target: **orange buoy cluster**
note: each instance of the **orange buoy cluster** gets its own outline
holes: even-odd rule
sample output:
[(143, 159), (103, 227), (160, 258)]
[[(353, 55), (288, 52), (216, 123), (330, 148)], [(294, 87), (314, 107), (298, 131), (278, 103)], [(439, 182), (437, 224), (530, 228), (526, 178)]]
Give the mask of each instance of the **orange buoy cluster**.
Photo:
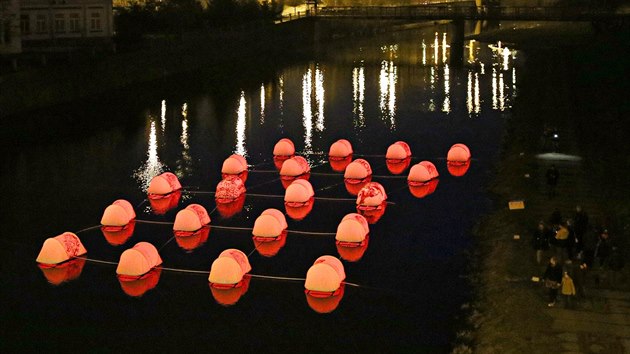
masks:
[[(369, 242), (370, 224), (376, 223), (384, 213), (387, 205), (387, 193), (380, 183), (372, 181), (372, 169), (368, 161), (361, 159), (352, 160), (353, 148), (349, 141), (341, 139), (331, 145), (328, 156), (332, 169), (344, 173), (344, 182), (349, 193), (356, 196), (356, 212), (345, 215), (337, 227), (335, 243), (340, 256), (346, 261), (355, 262), (362, 258)], [(309, 180), (310, 166), (304, 157), (295, 155), (295, 145), (285, 137), (274, 146), (274, 161), (285, 189), (284, 202), (286, 214), (295, 221), (305, 218), (313, 208), (315, 193)], [(161, 272), (162, 259), (154, 245), (147, 242), (140, 242), (121, 253), (116, 271), (121, 287), (129, 296), (140, 296), (157, 285)], [(338, 305), (344, 293), (345, 270), (339, 258), (327, 255), (318, 258), (307, 271), (304, 286), (308, 305), (319, 313), (332, 312)], [(87, 253), (77, 235), (67, 232), (45, 241), (37, 258), (39, 266), (50, 283), (57, 284), (74, 279), (80, 275), (86, 259), (81, 256)], [(251, 266), (246, 254), (236, 249), (225, 249), (212, 264), (208, 278), (210, 289), (217, 302), (227, 306), (235, 303), (246, 293), (249, 286)], [(217, 209), (225, 218), (241, 211), (245, 199), (248, 164), (243, 156), (232, 154), (224, 161), (221, 170), (222, 180), (216, 185), (215, 198)], [(192, 250), (207, 241), (211, 220), (206, 208), (199, 204), (191, 204), (178, 212), (173, 223), (173, 232), (179, 246), (185, 250)], [(274, 255), (285, 245), (288, 226), (284, 212), (272, 208), (264, 210), (254, 223), (252, 237), (258, 253), (269, 258)], [(136, 216), (133, 206), (126, 200), (120, 199), (107, 206), (101, 219), (101, 230), (111, 245), (123, 245), (133, 232)], [(152, 179), (146, 193), (156, 215), (178, 206), (182, 187), (176, 175), (166, 172)], [(434, 193), (440, 173), (431, 161), (423, 161), (412, 166), (407, 177), (407, 184), (412, 194), (419, 198)], [(393, 174), (401, 174), (409, 167), (412, 156), (410, 146), (401, 140), (388, 147), (385, 157), (388, 169)], [(467, 145), (455, 143), (447, 153), (448, 171), (456, 177), (465, 174), (470, 165), (471, 155)]]

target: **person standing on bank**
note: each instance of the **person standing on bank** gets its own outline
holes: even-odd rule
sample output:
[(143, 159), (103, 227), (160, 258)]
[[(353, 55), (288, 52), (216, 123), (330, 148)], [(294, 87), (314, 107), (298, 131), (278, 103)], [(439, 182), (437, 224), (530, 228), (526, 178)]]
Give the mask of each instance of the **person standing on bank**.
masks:
[(584, 237), (588, 229), (588, 214), (584, 211), (580, 205), (576, 205), (576, 211), (573, 218), (573, 229), (575, 233), (575, 251), (578, 258), (583, 258), (584, 244)]
[(555, 165), (551, 165), (551, 167), (547, 170), (546, 175), (547, 182), (548, 188), (548, 194), (551, 199), (556, 194), (555, 189), (558, 182), (559, 176), (559, 172), (556, 168)]
[(559, 257), (560, 261), (568, 260), (568, 245), (570, 232), (567, 226), (564, 222), (559, 225), (558, 231), (557, 229), (554, 239), (555, 250), (555, 254)]
[(565, 308), (573, 308), (573, 299), (576, 294), (576, 290), (572, 279), (569, 275), (568, 272), (564, 272), (561, 283), (562, 287), (561, 291), (565, 301)]
[(561, 282), (563, 277), (562, 267), (555, 256), (552, 256), (550, 259), (547, 267), (544, 274), (544, 282), (545, 286), (548, 290), (548, 307), (552, 307), (555, 306), (558, 290), (561, 286)]
[(537, 264), (541, 264), (544, 251), (549, 250), (549, 241), (552, 235), (551, 230), (546, 227), (543, 221), (539, 221), (537, 229), (533, 232), (533, 247), (536, 252), (536, 260)]

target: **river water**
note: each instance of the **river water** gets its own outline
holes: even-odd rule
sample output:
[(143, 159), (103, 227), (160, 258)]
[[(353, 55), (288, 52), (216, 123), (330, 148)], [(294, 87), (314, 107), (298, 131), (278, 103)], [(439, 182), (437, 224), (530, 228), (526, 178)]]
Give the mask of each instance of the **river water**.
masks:
[[(169, 87), (169, 82), (161, 82), (130, 95), (88, 103), (71, 104), (40, 112), (48, 124), (21, 127), (31, 131), (5, 161), (2, 176), (6, 202), (2, 203), (7, 224), (3, 238), (3, 346), (12, 350), (115, 351), (138, 349), (147, 351), (322, 352), (448, 351), (463, 320), (462, 306), (471, 299), (471, 288), (466, 279), (470, 260), (467, 256), (474, 242), (470, 229), (492, 205), (485, 190), (497, 159), (506, 121), (517, 93), (520, 54), (501, 43), (466, 42), (464, 66), (450, 66), (449, 31), (447, 26), (433, 26), (356, 41), (342, 42), (316, 59), (281, 68), (277, 74), (236, 90), (222, 90), (221, 83), (212, 83), (213, 90)], [(256, 249), (248, 231), (211, 229), (206, 241), (173, 239), (171, 223), (179, 209), (196, 202), (211, 212), (212, 225), (250, 228), (263, 210), (273, 208), (285, 211), (282, 198), (270, 197), (285, 193), (272, 161), (273, 145), (282, 137), (293, 139), (298, 154), (306, 157), (313, 169), (310, 179), (317, 197), (340, 198), (336, 200), (316, 200), (312, 211), (301, 221), (287, 217), (290, 230), (333, 233), (344, 215), (357, 211), (340, 173), (333, 171), (326, 156), (329, 146), (339, 138), (351, 141), (356, 155), (369, 161), (374, 171), (373, 180), (384, 184), (390, 203), (381, 219), (370, 226), (369, 245), (362, 252), (338, 250), (333, 235), (290, 234), (274, 256)], [(175, 173), (187, 191), (213, 191), (220, 180), (222, 161), (234, 152), (245, 156), (251, 168), (246, 184), (249, 193), (269, 196), (249, 196), (233, 217), (218, 209), (212, 195), (183, 192), (178, 204), (166, 213), (158, 213), (146, 199), (146, 187), (153, 176), (166, 171)], [(158, 247), (165, 268), (151, 286), (140, 284), (131, 297), (114, 274), (121, 253), (142, 240)], [(406, 171), (397, 176), (387, 170), (384, 154), (389, 145), (401, 139), (410, 145), (414, 164), (426, 159), (434, 163), (441, 177), (434, 192), (421, 198), (412, 195), (406, 183)], [(237, 248), (249, 255), (253, 276), (245, 292), (225, 299), (210, 290), (207, 278), (211, 263), (226, 248)], [(87, 251), (88, 261), (51, 281), (34, 261), (44, 240), (67, 231), (77, 232)], [(309, 267), (322, 254), (341, 258), (349, 285), (333, 304), (307, 301), (303, 280)], [(99, 224), (104, 208), (120, 197), (135, 205), (138, 221), (131, 237), (107, 239), (99, 228), (82, 230)], [(448, 172), (445, 157), (451, 145), (464, 142), (474, 156), (466, 174), (457, 177)], [(196, 77), (189, 87), (203, 87), (204, 77)], [(253, 81), (258, 80), (256, 70), (248, 67)], [(140, 223), (154, 220), (165, 224)]]

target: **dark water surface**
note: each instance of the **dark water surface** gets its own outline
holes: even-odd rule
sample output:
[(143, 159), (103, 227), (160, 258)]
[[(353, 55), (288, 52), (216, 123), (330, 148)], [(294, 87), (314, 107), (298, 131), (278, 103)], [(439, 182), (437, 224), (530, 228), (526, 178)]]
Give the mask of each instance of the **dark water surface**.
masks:
[[(451, 67), (443, 38), (451, 39), (446, 27), (428, 27), (423, 30), (406, 31), (344, 45), (315, 60), (287, 67), (256, 85), (243, 85), (242, 91), (221, 91), (220, 83), (214, 83), (214, 92), (161, 82), (125, 97), (104, 97), (97, 103), (69, 105), (44, 112), (47, 124), (15, 125), (19, 149), (7, 147), (2, 172), (3, 190), (2, 345), (6, 350), (105, 351), (272, 352), (326, 352), (447, 351), (461, 322), (461, 307), (472, 295), (466, 280), (472, 226), (491, 203), (484, 189), (498, 155), (504, 124), (516, 92), (519, 54), (506, 48), (474, 42), (472, 53), (466, 48), (463, 68)], [(104, 208), (119, 197), (132, 202), (140, 220), (173, 221), (177, 211), (191, 203), (203, 204), (209, 212), (215, 209), (213, 196), (184, 193), (178, 207), (163, 215), (155, 215), (144, 195), (150, 178), (166, 170), (175, 173), (186, 188), (212, 192), (220, 180), (221, 162), (232, 153), (243, 153), (254, 170), (273, 170), (271, 154), (275, 142), (284, 136), (292, 139), (317, 172), (332, 173), (326, 157), (330, 143), (345, 137), (372, 165), (376, 180), (385, 186), (391, 203), (382, 219), (370, 227), (370, 243), (362, 258), (354, 262), (343, 260), (349, 285), (335, 311), (323, 315), (308, 305), (302, 282), (252, 278), (247, 292), (232, 306), (223, 306), (214, 299), (205, 274), (162, 270), (158, 284), (140, 297), (127, 296), (116, 277), (115, 265), (86, 261), (79, 278), (57, 285), (50, 284), (34, 261), (45, 238), (99, 224)], [(98, 228), (78, 233), (91, 259), (117, 263), (121, 253), (141, 240), (153, 243), (160, 251), (164, 267), (206, 272), (222, 250), (235, 247), (249, 255), (254, 275), (302, 278), (319, 255), (340, 256), (332, 236), (289, 234), (285, 246), (272, 258), (256, 252), (249, 232), (212, 229), (206, 242), (193, 250), (183, 249), (173, 237), (171, 225), (137, 223), (133, 236), (122, 245), (110, 245)], [(416, 163), (425, 159), (435, 163), (441, 176), (436, 191), (423, 199), (411, 196), (404, 178), (390, 178), (383, 155), (389, 145), (401, 139), (409, 143)], [(344, 215), (355, 211), (355, 202), (317, 200), (311, 213), (303, 221), (288, 220), (290, 230), (333, 232)], [(250, 227), (265, 208), (285, 209), (281, 198), (248, 197), (241, 212), (228, 219), (215, 210), (211, 215), (213, 225)], [(446, 169), (445, 155), (453, 143), (467, 143), (474, 157), (467, 175), (453, 178)], [(310, 176), (317, 196), (349, 198), (341, 174)], [(251, 172), (246, 184), (249, 193), (281, 195), (285, 192), (275, 173)], [(189, 87), (204, 87), (200, 76)], [(255, 68), (242, 68), (252, 71), (252, 81), (258, 80)]]

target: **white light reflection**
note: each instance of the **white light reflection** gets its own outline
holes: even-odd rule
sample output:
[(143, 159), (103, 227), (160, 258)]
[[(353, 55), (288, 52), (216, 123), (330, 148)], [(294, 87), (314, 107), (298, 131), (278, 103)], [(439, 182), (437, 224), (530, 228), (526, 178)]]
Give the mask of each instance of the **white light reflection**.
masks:
[(180, 142), (182, 145), (182, 158), (178, 173), (179, 177), (187, 175), (191, 163), (190, 148), (188, 141), (189, 137), (188, 127), (187, 112), (187, 103), (184, 103), (182, 107), (182, 132), (180, 138)]
[(467, 109), (470, 117), (473, 113), (478, 114), (480, 111), (479, 77), (479, 73), (474, 73), (474, 80), (473, 77), (473, 72), (469, 70), (468, 74), (467, 93)]
[(504, 47), (502, 52), (503, 60), (503, 70), (505, 71), (509, 70), (509, 59), (511, 54), (510, 50), (506, 47)]
[(279, 100), (280, 120), (279, 125), (282, 129), (283, 125), (283, 118), (282, 120), (284, 113), (283, 109), (284, 107), (284, 81), (283, 76), (279, 76)]
[(304, 74), (302, 82), (303, 115), (303, 125), (305, 130), (304, 134), (305, 148), (305, 153), (309, 154), (312, 153), (312, 134), (313, 116), (311, 103), (312, 89), (311, 83), (312, 77), (312, 70), (308, 69), (306, 73)]
[(469, 55), (468, 62), (470, 63), (474, 63), (475, 61), (475, 40), (470, 40), (469, 45)]
[(499, 99), (499, 108), (502, 112), (505, 108), (505, 97), (504, 86), (505, 88), (503, 73), (501, 73), (503, 72), (499, 73), (499, 85), (498, 83), (499, 89), (499, 96), (498, 101)]
[(474, 96), (474, 112), (476, 113), (480, 113), (481, 108), (480, 101), (479, 74), (475, 72)]
[(450, 47), (447, 42), (447, 36), (446, 31), (444, 34), (443, 32), (442, 43), (442, 62), (445, 63), (447, 62), (447, 48), (449, 48)]
[(517, 82), (516, 75), (516, 69), (514, 66), (512, 69), (512, 91), (513, 89), (512, 95), (515, 96), (517, 95), (517, 92), (516, 87), (517, 89), (516, 82)]
[(468, 113), (471, 114), (472, 113), (474, 108), (473, 105), (473, 81), (472, 79), (473, 75), (472, 71), (468, 71), (467, 86), (467, 98), (466, 102), (467, 108)]
[(324, 78), (323, 71), (316, 67), (315, 76), (315, 98), (317, 106), (317, 116), (315, 128), (319, 132), (323, 131), (325, 127), (324, 122), (325, 121), (324, 114), (324, 104), (325, 100), (324, 95), (325, 95), (324, 84)]
[(435, 32), (435, 36), (433, 48), (434, 48), (434, 62), (437, 66), (438, 62), (438, 55), (439, 45), (438, 32)]
[(379, 77), (380, 95), (380, 101), (379, 105), (383, 119), (389, 120), (391, 130), (395, 130), (396, 126), (395, 118), (396, 110), (396, 92), (397, 72), (397, 68), (393, 61), (382, 60), (381, 65), (381, 69)]
[(165, 131), (166, 123), (166, 100), (162, 100), (161, 105), (161, 129), (163, 133)]
[(236, 148), (235, 153), (245, 157), (247, 156), (247, 153), (245, 145), (246, 135), (245, 137), (246, 121), (246, 102), (243, 90), (241, 92), (238, 109), (237, 110), (236, 138)]
[(423, 38), (422, 43), (422, 64), (425, 65), (426, 65), (426, 49), (427, 47)]
[(265, 89), (264, 84), (261, 84), (260, 93), (260, 123), (261, 125), (264, 124), (265, 116)]
[(444, 99), (442, 109), (442, 111), (446, 113), (450, 113), (450, 73), (448, 64), (444, 64)]
[(142, 186), (142, 190), (146, 191), (153, 177), (157, 176), (163, 172), (163, 164), (159, 160), (157, 149), (158, 148), (155, 122), (151, 120), (150, 126), (150, 130), (148, 143), (147, 158), (146, 162), (134, 172), (134, 176)]
[(497, 75), (496, 68), (492, 68), (492, 105), (493, 109), (497, 109), (498, 107), (497, 94)]
[(365, 125), (364, 109), (365, 93), (365, 76), (363, 64), (362, 60), (360, 66), (353, 68), (353, 103), (354, 123), (354, 127), (364, 127)]

